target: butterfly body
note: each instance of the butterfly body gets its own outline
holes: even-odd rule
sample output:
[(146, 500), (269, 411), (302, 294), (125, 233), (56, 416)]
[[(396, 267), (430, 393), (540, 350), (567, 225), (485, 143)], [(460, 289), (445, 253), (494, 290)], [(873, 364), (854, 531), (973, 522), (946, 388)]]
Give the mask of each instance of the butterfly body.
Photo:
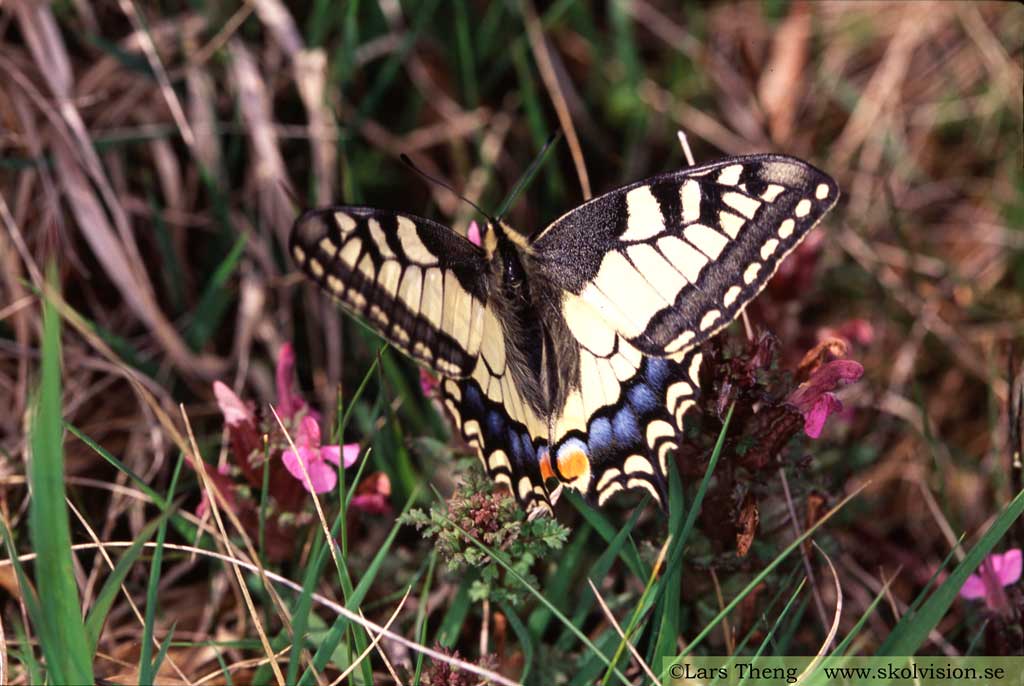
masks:
[(668, 458), (681, 442), (684, 414), (696, 403), (701, 356), (698, 346), (734, 319), (767, 282), (779, 264), (839, 197), (832, 179), (802, 161), (776, 154), (731, 159), (662, 175), (609, 192), (578, 207), (527, 238), (502, 223), (485, 225), (479, 247), (438, 223), (410, 215), (362, 207), (341, 206), (311, 211), (296, 220), (290, 248), (298, 264), (347, 310), (361, 316), (394, 345), (444, 377), (440, 386), (443, 402), (494, 480), (507, 484), (525, 506), (549, 509), (548, 485), (553, 479), (601, 503), (620, 490), (644, 489), (663, 505)]

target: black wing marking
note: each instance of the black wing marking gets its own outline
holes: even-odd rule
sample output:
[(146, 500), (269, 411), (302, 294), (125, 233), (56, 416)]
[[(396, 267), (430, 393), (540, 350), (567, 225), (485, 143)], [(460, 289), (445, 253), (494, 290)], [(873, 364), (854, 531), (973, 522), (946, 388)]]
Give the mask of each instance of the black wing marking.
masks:
[(507, 485), (525, 510), (532, 511), (537, 508), (551, 512), (551, 505), (541, 465), (547, 453), (547, 441), (543, 434), (543, 426), (522, 399), (509, 375), (500, 378), (491, 376), (485, 369), (478, 369), (472, 378), (458, 380), (444, 379), (440, 386), (442, 400), (467, 442), (476, 449), (485, 471), (495, 482)]
[(475, 366), (489, 323), (485, 274), (486, 261), (482, 250), (443, 225), (419, 217), (364, 207), (340, 206), (309, 211), (298, 218), (291, 233), (290, 251), (297, 264), (345, 309), (366, 319), (372, 327), (397, 347), (442, 375), (459, 378), (470, 376)]
[(647, 355), (670, 356), (702, 343), (727, 324), (762, 290), (782, 260), (835, 203), (839, 194), (835, 181), (805, 162), (778, 154), (734, 158), (663, 175), (617, 189), (568, 212), (531, 240), (530, 250), (536, 270), (565, 290), (563, 309), (573, 332), (583, 345), (597, 334), (592, 326), (572, 327), (582, 303), (596, 311), (609, 327)]

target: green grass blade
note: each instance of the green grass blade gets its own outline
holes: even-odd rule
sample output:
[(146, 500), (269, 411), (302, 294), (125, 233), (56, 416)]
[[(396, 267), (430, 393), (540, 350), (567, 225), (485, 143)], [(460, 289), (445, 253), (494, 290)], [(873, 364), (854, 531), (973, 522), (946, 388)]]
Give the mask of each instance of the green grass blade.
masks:
[(26, 632), (25, 627), (20, 621), (14, 621), (13, 624), (18, 643), (22, 648), (21, 650), (14, 650), (9, 648), (11, 655), (18, 657), (25, 668), (29, 684), (39, 684), (44, 683), (44, 678), (43, 671), (32, 649), (32, 643), (29, 639)]
[[(611, 523), (605, 514), (588, 504), (574, 491), (563, 492), (563, 498), (568, 500), (603, 539), (609, 544), (617, 538), (617, 529)], [(631, 539), (626, 539), (618, 547), (622, 561), (627, 567), (638, 579), (646, 580), (649, 575), (650, 570), (640, 557), (639, 553)], [(646, 494), (635, 509), (642, 512), (650, 501), (650, 497)], [(625, 545), (628, 540), (629, 546)]]
[[(325, 541), (318, 537), (314, 542), (314, 547), (310, 557), (318, 562), (307, 566), (303, 579), (302, 590), (291, 611), (292, 620), (290, 657), (286, 674), (286, 683), (291, 684), (296, 683), (299, 668), (302, 662), (302, 653), (306, 639), (306, 630), (309, 625), (310, 614), (312, 610), (312, 595), (327, 559)], [(338, 517), (339, 526), (343, 529), (345, 525), (343, 514)]]
[[(706, 625), (690, 643), (685, 651), (676, 656), (675, 663), (691, 653), (700, 643), (718, 624), (727, 615), (777, 567), (784, 560), (797, 549), (858, 494), (859, 490), (850, 494), (822, 517), (811, 527), (794, 540), (767, 565)], [(670, 664), (666, 664), (663, 672), (659, 674), (659, 678), (665, 679)]]
[(951, 573), (944, 583), (923, 603), (918, 611), (905, 614), (877, 651), (877, 655), (914, 655), (949, 609), (969, 575), (973, 573), (1006, 533), (1011, 525), (1024, 513), (1024, 491), (1021, 491), (1000, 514), (977, 543)]
[[(151, 673), (151, 679), (157, 674), (167, 654), (168, 650), (171, 645), (176, 627), (176, 622), (170, 628), (167, 635), (160, 644), (158, 652), (153, 662)], [(140, 672), (140, 683), (154, 683), (150, 680), (143, 679)]]
[(507, 603), (501, 602), (499, 606), (516, 636), (523, 654), (523, 669), (519, 678), (520, 682), (526, 682), (532, 667), (535, 652), (532, 635), (530, 631), (517, 614), (514, 608)]
[(224, 686), (234, 686), (230, 670), (224, 657), (221, 649), (220, 651), (218, 642), (214, 641), (209, 641), (204, 644), (214, 651), (215, 657), (221, 670), (221, 675), (224, 681)]
[[(139, 668), (139, 678), (142, 683), (151, 683), (155, 678), (159, 667), (160, 657), (154, 665), (150, 660), (158, 597), (158, 592), (167, 528), (167, 517), (168, 511), (166, 507), (159, 521), (156, 546), (152, 559), (147, 589), (146, 603)], [(179, 458), (172, 476), (165, 502), (171, 502), (186, 458), (182, 454)], [(166, 639), (168, 645), (173, 629)], [(161, 646), (161, 652), (166, 652), (166, 646)]]
[(161, 517), (147, 524), (138, 534), (132, 544), (120, 558), (98, 594), (87, 616), (85, 624), (87, 639), (94, 654), (103, 625), (124, 580), (143, 551), (145, 545), (161, 523), (166, 521), (165, 517)]
[[(636, 507), (627, 523), (618, 531), (616, 535), (607, 545), (606, 549), (590, 569), (590, 577), (600, 579), (607, 575), (615, 559), (622, 556), (621, 550), (644, 510)], [(581, 589), (581, 597), (577, 599), (575, 604), (576, 608), (571, 623), (573, 627), (581, 628), (595, 601), (593, 594), (588, 589)], [(557, 649), (565, 651), (570, 649), (573, 632), (566, 626), (554, 645)]]
[[(788, 576), (779, 584), (779, 588), (774, 595), (761, 612), (761, 617), (759, 621), (753, 623), (745, 636), (737, 644), (735, 648), (734, 654), (739, 655), (745, 654), (746, 647), (751, 641), (755, 633), (759, 630), (762, 625), (767, 625), (767, 618), (771, 616), (777, 603), (784, 597), (786, 589), (790, 588), (796, 578), (800, 568), (795, 567)], [(804, 581), (802, 577), (800, 582), (797, 586), (803, 585)], [(775, 622), (772, 626), (777, 626), (780, 622)], [(790, 597), (797, 597), (799, 594), (794, 594)], [(768, 627), (769, 630), (774, 631), (773, 627)]]
[[(665, 589), (662, 593), (662, 600), (657, 618), (657, 624), (655, 656), (664, 656), (674, 653), (679, 631), (680, 595), (682, 572), (682, 565), (668, 566), (660, 582)], [(681, 528), (684, 509), (684, 498), (682, 481), (673, 461), (671, 459), (668, 463), (669, 469), (668, 479), (669, 503), (669, 532)]]
[[(356, 610), (366, 597), (389, 552), (401, 525), (396, 517), (396, 522), (361, 578), (359, 584), (352, 588), (346, 572), (344, 583), (350, 588), (345, 589), (345, 606), (352, 611)], [(313, 670), (323, 671), (349, 626), (349, 620), (344, 617), (338, 617), (314, 654), (312, 665), (308, 666), (299, 681), (300, 686), (311, 683), (315, 680)], [(403, 515), (412, 505), (419, 493), (414, 492), (407, 501), (402, 511)], [(322, 557), (323, 561), (327, 559), (328, 547), (324, 546)], [(365, 640), (365, 635), (361, 632), (356, 635)], [(364, 661), (368, 670), (370, 664)], [(372, 675), (367, 683), (372, 683)]]
[[(68, 683), (93, 683), (92, 660), (81, 612), (81, 605), (72, 565), (71, 539), (64, 481), (60, 322), (58, 311), (47, 299), (43, 304), (43, 332), (40, 385), (30, 426), (31, 454), (28, 472), (32, 495), (29, 510), (29, 520), (32, 545), (38, 556), (35, 565), (36, 579), (43, 622), (49, 627), (49, 640), (42, 646), (49, 672), (49, 681)], [(48, 281), (56, 284), (56, 269), (51, 265), (48, 269)]]
[[(426, 640), (427, 628), (427, 607), (429, 596), (433, 581), (438, 556), (437, 547), (431, 549), (427, 571), (422, 590), (420, 594), (414, 626), (417, 628), (416, 637), (419, 643), (424, 644)], [(424, 659), (423, 653), (417, 652), (415, 670), (412, 683), (419, 683)]]
[[(505, 559), (504, 555), (486, 545), (461, 527), (455, 521), (448, 520), (453, 527), (459, 531), (462, 535), (495, 561), (511, 576), (552, 612), (561, 622), (573, 632), (576, 636), (593, 654), (607, 665), (611, 665), (609, 658), (592, 642), (588, 636), (572, 624), (569, 619), (542, 594), (530, 585), (524, 577)], [(614, 672), (623, 684), (629, 684), (628, 679), (618, 669), (613, 667)]]
[[(544, 582), (547, 597), (551, 598), (554, 605), (564, 612), (568, 612), (572, 596), (571, 592), (574, 581), (578, 576), (576, 571), (586, 565), (585, 552), (593, 528), (585, 524), (574, 532), (556, 564), (552, 566), (551, 570)], [(535, 609), (528, 619), (528, 624), (531, 635), (541, 636), (545, 631), (553, 615), (543, 606)]]
[(409, 30), (403, 33), (401, 44), (397, 50), (391, 54), (374, 79), (369, 90), (361, 99), (358, 112), (353, 124), (353, 128), (378, 109), (379, 103), (405, 63), (409, 52), (417, 43), (429, 19), (434, 13), (438, 4), (438, 0), (428, 0), (418, 4), (416, 15)]
[[(653, 567), (643, 591), (629, 622), (621, 637), (608, 669), (602, 680), (602, 684), (607, 684), (610, 679), (613, 666), (617, 665), (626, 652), (626, 646), (639, 627), (644, 614), (641, 610), (645, 607), (647, 598), (651, 597), (651, 591), (659, 581), (657, 577), (658, 569)], [(665, 543), (666, 548), (670, 544), (670, 540)]]
[(457, 52), (466, 106), (470, 109), (475, 109), (479, 103), (479, 86), (477, 82), (477, 71), (474, 61), (474, 52), (472, 47), (469, 11), (465, 0), (458, 0), (455, 4), (455, 28)]
[[(135, 487), (142, 491), (158, 508), (167, 509), (167, 502), (164, 497), (147, 484), (144, 480), (89, 436), (70, 423), (64, 423), (65, 428), (82, 441), (91, 449), (107, 462), (130, 479)], [(172, 511), (170, 519), (176, 530), (184, 539), (190, 540), (196, 539), (197, 527), (176, 511)]]
[[(800, 595), (807, 579), (802, 579), (774, 623), (757, 649), (753, 657), (749, 659), (750, 663), (754, 661), (763, 654), (770, 644), (774, 636), (796, 600)], [(749, 677), (745, 677), (738, 686), (745, 686)], [(730, 661), (730, 673), (732, 670), (733, 661)], [(748, 661), (747, 657), (742, 659)]]
[(163, 496), (154, 489), (132, 470), (86, 434), (70, 423), (65, 423), (64, 427), (70, 432), (85, 443), (90, 448), (117, 470), (128, 476), (135, 486), (151, 499), (155, 505), (161, 508), (165, 508), (167, 503)]
[(208, 281), (201, 297), (193, 312), (191, 321), (185, 332), (185, 338), (194, 350), (198, 350), (206, 344), (219, 325), (233, 297), (227, 290), (228, 282), (237, 268), (246, 246), (248, 238), (246, 234), (241, 234)]
[(812, 596), (808, 595), (802, 598), (791, 620), (785, 628), (777, 633), (778, 639), (775, 648), (776, 655), (787, 655), (789, 652), (789, 646), (799, 631), (807, 625), (803, 618), (811, 604)]
[(531, 182), (544, 163), (555, 146), (562, 136), (562, 132), (558, 129), (545, 143), (540, 152), (528, 168), (526, 172), (519, 180), (505, 199), (500, 206), (496, 215), (496, 219), (500, 221), (518, 196)]
[(847, 651), (851, 646), (853, 641), (865, 625), (883, 599), (891, 583), (891, 579), (890, 582), (885, 584), (865, 610), (852, 628), (833, 652), (834, 655), (845, 655)]
[[(598, 681), (602, 672), (606, 665), (596, 654), (585, 654), (581, 658), (572, 680), (569, 686), (590, 686)], [(612, 651), (619, 642), (619, 634), (610, 627), (595, 638), (594, 643), (598, 647), (602, 654)]]
[[(46, 646), (56, 644), (56, 639), (51, 636), (52, 628), (45, 620), (38, 595), (28, 578), (19, 558), (14, 544), (14, 540), (4, 517), (0, 517), (0, 534), (3, 538), (4, 545), (15, 572), (24, 605), (30, 621), (36, 628), (39, 639), (40, 646), (44, 648), (44, 658)], [(21, 645), (25, 648), (27, 664), (35, 666), (36, 673), (42, 673), (38, 663), (32, 650), (32, 643), (27, 636), (27, 627), (21, 627), (20, 623), (16, 625), (25, 630), (21, 636)], [(44, 679), (39, 677), (30, 683), (43, 683)]]
[[(681, 567), (685, 543), (688, 539), (701, 508), (702, 502), (709, 486), (718, 460), (721, 454), (735, 405), (729, 408), (710, 458), (703, 478), (694, 497), (681, 530), (671, 543), (666, 558), (666, 569), (675, 569)], [(641, 599), (636, 609), (634, 617), (645, 616), (651, 607), (661, 602), (662, 597), (668, 588), (668, 584), (659, 584), (654, 593)]]
[(455, 644), (472, 604), (470, 596), (470, 588), (477, 577), (475, 570), (471, 570), (463, 576), (461, 582), (455, 595), (452, 599), (437, 631), (435, 637), (437, 644), (445, 648), (451, 649)]

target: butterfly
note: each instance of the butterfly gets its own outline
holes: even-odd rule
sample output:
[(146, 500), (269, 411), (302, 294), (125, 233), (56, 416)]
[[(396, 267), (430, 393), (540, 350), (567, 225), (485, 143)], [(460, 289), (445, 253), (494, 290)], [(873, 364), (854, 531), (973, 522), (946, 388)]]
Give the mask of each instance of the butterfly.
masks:
[(766, 154), (731, 158), (663, 174), (610, 191), (567, 212), (545, 228), (527, 236), (499, 220), (485, 223), (478, 246), (442, 224), (401, 212), (357, 206), (334, 206), (307, 211), (294, 222), (289, 249), (298, 266), (347, 311), (360, 317), (396, 347), (440, 376), (442, 402), (494, 481), (506, 484), (528, 511), (551, 511), (551, 483), (558, 482), (602, 506), (615, 492), (641, 489), (665, 506), (667, 460), (683, 438), (683, 417), (698, 399), (701, 344), (730, 323), (765, 286), (780, 264), (839, 198), (835, 181), (806, 162), (787, 156)]

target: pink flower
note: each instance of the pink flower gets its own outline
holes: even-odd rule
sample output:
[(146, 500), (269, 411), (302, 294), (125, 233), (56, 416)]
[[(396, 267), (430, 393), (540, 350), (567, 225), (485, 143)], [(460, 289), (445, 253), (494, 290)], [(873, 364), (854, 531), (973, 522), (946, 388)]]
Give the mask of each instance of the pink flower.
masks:
[(836, 359), (819, 366), (810, 374), (809, 378), (792, 392), (787, 400), (803, 414), (805, 423), (804, 433), (811, 438), (819, 438), (829, 414), (842, 410), (842, 404), (832, 391), (842, 385), (858, 380), (863, 374), (863, 366), (852, 360)]
[(392, 510), (388, 499), (391, 493), (391, 486), (389, 478), (385, 472), (375, 472), (364, 479), (359, 485), (355, 494), (352, 498), (349, 505), (349, 510), (359, 510), (371, 514), (386, 514)]
[(278, 398), (277, 411), (282, 420), (292, 419), (301, 412), (308, 409), (309, 414), (319, 419), (319, 413), (307, 408), (307, 404), (301, 395), (293, 392), (295, 357), (294, 350), (290, 342), (285, 342), (280, 348), (275, 372), (275, 376)]
[(434, 396), (439, 384), (438, 380), (431, 373), (421, 367), (419, 370), (419, 379), (421, 390), (425, 396), (429, 398)]
[(218, 380), (214, 382), (213, 389), (218, 405), (224, 417), (225, 423), (230, 427), (238, 426), (246, 422), (255, 422), (255, 418), (249, 406), (243, 401), (225, 384)]
[[(284, 465), (292, 476), (299, 480), (307, 491), (318, 493), (324, 493), (334, 489), (338, 479), (337, 469), (342, 460), (345, 469), (355, 463), (359, 455), (359, 447), (357, 443), (346, 444), (345, 446), (333, 445), (322, 446), (320, 427), (316, 419), (306, 414), (297, 430), (295, 436), (296, 451), (289, 448), (282, 455)], [(309, 479), (303, 474), (303, 465)]]
[(1001, 554), (995, 553), (988, 556), (983, 560), (976, 573), (969, 576), (960, 590), (960, 595), (966, 599), (984, 599), (987, 607), (993, 611), (1004, 613), (1009, 610), (1007, 598), (1003, 588), (1018, 582), (1022, 573), (1022, 550), (1018, 547)]
[(481, 246), (482, 244), (480, 230), (479, 226), (475, 220), (470, 222), (470, 224), (467, 230), (467, 237), (470, 242), (477, 246)]
[(228, 386), (220, 381), (215, 381), (213, 385), (214, 394), (218, 405), (223, 415), (228, 432), (229, 441), (235, 458), (244, 469), (248, 467), (248, 460), (249, 456), (260, 449), (261, 445), (260, 431), (257, 419), (249, 404), (240, 399)]

